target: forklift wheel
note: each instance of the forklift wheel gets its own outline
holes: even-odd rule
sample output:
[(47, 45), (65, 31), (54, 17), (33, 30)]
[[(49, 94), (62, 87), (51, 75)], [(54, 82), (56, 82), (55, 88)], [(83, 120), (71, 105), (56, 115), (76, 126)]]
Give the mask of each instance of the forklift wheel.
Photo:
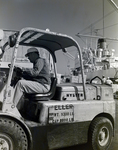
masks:
[(21, 126), (16, 122), (10, 119), (4, 117), (0, 117), (0, 148), (6, 150), (28, 150), (28, 140), (25, 132)]
[(92, 150), (107, 150), (111, 143), (113, 136), (113, 126), (110, 120), (104, 117), (98, 117), (94, 119), (92, 123), (90, 128), (90, 132), (89, 143)]

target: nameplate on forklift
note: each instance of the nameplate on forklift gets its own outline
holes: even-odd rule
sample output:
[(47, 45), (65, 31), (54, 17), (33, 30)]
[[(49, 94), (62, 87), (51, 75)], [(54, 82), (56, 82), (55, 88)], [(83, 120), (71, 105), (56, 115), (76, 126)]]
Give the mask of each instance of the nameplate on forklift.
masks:
[(70, 104), (71, 105), (68, 104), (66, 105), (57, 105), (49, 107), (49, 111), (48, 120), (49, 118), (48, 122), (49, 124), (58, 123), (62, 123), (73, 122), (74, 120), (74, 106)]

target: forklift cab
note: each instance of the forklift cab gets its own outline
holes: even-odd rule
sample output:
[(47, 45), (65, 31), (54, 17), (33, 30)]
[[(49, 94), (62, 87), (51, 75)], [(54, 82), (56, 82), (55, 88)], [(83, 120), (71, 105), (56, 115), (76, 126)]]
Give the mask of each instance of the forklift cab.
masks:
[[(57, 71), (57, 60), (56, 55), (55, 53), (61, 50), (62, 53), (68, 54), (67, 49), (68, 48), (72, 46), (78, 47), (77, 48), (78, 53), (80, 56), (80, 70), (83, 70), (83, 64), (81, 63), (82, 58), (79, 45), (72, 39), (69, 37), (68, 36), (55, 33), (46, 30), (42, 30), (31, 28), (25, 28), (20, 31), (21, 32), (16, 32), (13, 34), (9, 36), (8, 40), (5, 44), (4, 49), (4, 53), (6, 48), (8, 49), (12, 49), (13, 50), (12, 55), (11, 65), (10, 65), (6, 88), (5, 95), (3, 102), (3, 109), (4, 111), (9, 110), (9, 106), (7, 107), (6, 107), (8, 103), (12, 103), (12, 100), (9, 93), (11, 93), (11, 91), (13, 88), (11, 89), (11, 81), (13, 82), (18, 80), (20, 80), (15, 78), (19, 76), (15, 74), (14, 71), (14, 67), (16, 64), (25, 66), (30, 67), (32, 66), (32, 64), (28, 62), (28, 61), (25, 57), (21, 59), (27, 63), (23, 63), (23, 61), (22, 61), (19, 63), (18, 64), (19, 58), (16, 56), (19, 56), (19, 53), (24, 53), (24, 57), (26, 53), (26, 52), (29, 47), (36, 47), (39, 51), (40, 55), (42, 55), (42, 57), (45, 57), (49, 64), (50, 68), (51, 81), (52, 81), (51, 87), (49, 92), (40, 94), (39, 93), (29, 94), (25, 94), (25, 98), (34, 101), (44, 101), (51, 100), (55, 94), (56, 86), (57, 82), (58, 84)], [(81, 71), (82, 75), (83, 85), (84, 96), (86, 99), (85, 90), (85, 83), (83, 75), (83, 71)]]

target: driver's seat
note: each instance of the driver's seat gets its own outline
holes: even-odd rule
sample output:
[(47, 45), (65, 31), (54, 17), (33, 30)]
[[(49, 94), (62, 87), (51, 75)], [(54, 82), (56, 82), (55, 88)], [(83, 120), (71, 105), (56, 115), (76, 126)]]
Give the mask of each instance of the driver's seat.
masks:
[(29, 94), (25, 94), (25, 97), (32, 101), (45, 101), (49, 100), (54, 96), (56, 88), (57, 80), (57, 78), (55, 77), (51, 77), (51, 87), (49, 91), (50, 92), (44, 93), (42, 93), (38, 94), (40, 93)]

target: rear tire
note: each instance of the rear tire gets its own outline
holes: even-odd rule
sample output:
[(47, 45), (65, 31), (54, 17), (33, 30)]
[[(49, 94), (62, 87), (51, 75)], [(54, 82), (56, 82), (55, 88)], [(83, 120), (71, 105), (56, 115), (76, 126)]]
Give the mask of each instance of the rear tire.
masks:
[(113, 136), (113, 126), (110, 120), (104, 117), (98, 117), (96, 118), (95, 118), (90, 127), (90, 131), (89, 134), (90, 132), (89, 136), (90, 134), (89, 139), (89, 143), (92, 150), (107, 150), (111, 143)]
[(0, 117), (0, 147), (1, 149), (10, 150), (28, 150), (28, 141), (27, 136), (23, 128), (16, 122), (10, 119), (2, 117)]

